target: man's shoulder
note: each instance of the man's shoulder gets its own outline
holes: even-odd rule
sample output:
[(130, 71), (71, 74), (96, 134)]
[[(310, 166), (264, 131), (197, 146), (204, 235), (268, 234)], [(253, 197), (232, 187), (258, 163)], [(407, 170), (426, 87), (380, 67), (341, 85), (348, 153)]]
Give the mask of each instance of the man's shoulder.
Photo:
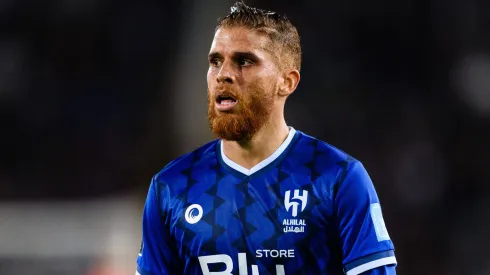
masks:
[(186, 180), (191, 177), (193, 172), (200, 170), (199, 168), (209, 165), (216, 162), (216, 147), (218, 140), (214, 140), (192, 151), (178, 157), (170, 162), (153, 177), (155, 181), (168, 184), (170, 182), (174, 183), (182, 180)]
[[(320, 139), (301, 132), (301, 137), (296, 149), (295, 149), (298, 160), (295, 161), (306, 162), (305, 166), (312, 170), (316, 176), (313, 178), (320, 180), (319, 182), (325, 181), (334, 184), (339, 180), (341, 180), (356, 167), (363, 164), (361, 162), (343, 150), (327, 142)], [(298, 163), (296, 164), (300, 165), (303, 163)]]
[[(331, 162), (335, 163), (340, 162), (355, 162), (359, 161), (343, 150), (327, 142), (320, 139), (301, 132), (302, 137), (302, 141), (300, 146), (304, 148), (307, 147), (313, 147), (317, 160), (322, 160), (327, 162)], [(318, 158), (320, 156), (322, 158)]]

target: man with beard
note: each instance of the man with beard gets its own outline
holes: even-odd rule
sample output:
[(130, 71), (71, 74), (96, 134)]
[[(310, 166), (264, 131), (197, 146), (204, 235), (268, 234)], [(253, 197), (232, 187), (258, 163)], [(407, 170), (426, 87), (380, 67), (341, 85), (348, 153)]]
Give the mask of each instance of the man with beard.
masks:
[(284, 117), (284, 102), (296, 88), (300, 79), (301, 48), (297, 30), (285, 16), (236, 3), (228, 16), (219, 21), (209, 55), (208, 86), (208, 115), (211, 128), (218, 139), (170, 163), (152, 179), (143, 215), (143, 233), (142, 246), (137, 259), (137, 274), (168, 275), (188, 274), (221, 275), (309, 274), (313, 275), (356, 274), (395, 274), (396, 261), (393, 246), (383, 221), (380, 204), (371, 180), (360, 162), (334, 147), (287, 126)]

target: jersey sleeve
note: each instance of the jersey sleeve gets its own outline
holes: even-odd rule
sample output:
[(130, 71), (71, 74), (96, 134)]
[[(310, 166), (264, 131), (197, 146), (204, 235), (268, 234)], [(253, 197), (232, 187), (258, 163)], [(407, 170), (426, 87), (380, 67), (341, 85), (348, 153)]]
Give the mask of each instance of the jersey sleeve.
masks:
[(166, 212), (163, 208), (164, 203), (161, 202), (162, 198), (162, 189), (165, 185), (161, 184), (153, 177), (148, 193), (144, 208), (142, 220), (142, 244), (137, 259), (137, 270), (136, 275), (164, 275), (177, 274), (178, 255), (176, 251), (168, 229), (166, 225)]
[(387, 265), (378, 267), (364, 272), (359, 275), (396, 275), (396, 271), (395, 266), (394, 264), (390, 265)]
[[(372, 182), (367, 172), (362, 164), (357, 161), (352, 161), (348, 165), (342, 180), (337, 187), (337, 192), (334, 200), (336, 212), (338, 230), (342, 252), (342, 264), (347, 275), (355, 275), (384, 266), (393, 266), (393, 270), (397, 263), (394, 253), (394, 246), (388, 234), (383, 218), (379, 200)], [(374, 273), (377, 274), (395, 274), (393, 273)]]

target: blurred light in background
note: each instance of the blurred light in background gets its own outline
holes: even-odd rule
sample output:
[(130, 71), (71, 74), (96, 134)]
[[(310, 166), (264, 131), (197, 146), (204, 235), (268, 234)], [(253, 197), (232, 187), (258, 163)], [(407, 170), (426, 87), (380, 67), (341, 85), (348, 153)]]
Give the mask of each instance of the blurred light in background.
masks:
[(139, 248), (140, 222), (140, 202), (130, 198), (112, 198), (108, 197), (95, 200), (72, 202), (28, 202), (0, 203), (0, 274), (49, 274), (53, 275), (70, 274), (134, 274), (135, 268), (134, 260)]
[(465, 58), (459, 65), (456, 76), (458, 91), (461, 98), (468, 106), (476, 110), (477, 113), (486, 117), (490, 117), (490, 56), (487, 54), (475, 54)]

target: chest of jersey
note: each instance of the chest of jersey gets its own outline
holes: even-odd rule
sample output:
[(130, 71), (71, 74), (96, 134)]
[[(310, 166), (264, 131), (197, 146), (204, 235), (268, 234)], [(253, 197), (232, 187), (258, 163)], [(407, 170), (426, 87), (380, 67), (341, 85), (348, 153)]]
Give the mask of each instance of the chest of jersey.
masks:
[[(171, 234), (175, 239), (180, 255), (188, 259), (187, 263), (193, 262), (202, 269), (203, 275), (207, 272), (226, 272), (209, 274), (257, 275), (268, 274), (313, 274), (322, 270), (321, 264), (314, 265), (310, 263), (329, 256), (325, 248), (335, 241), (330, 233), (329, 218), (329, 204), (322, 196), (321, 184), (312, 182), (309, 174), (297, 173), (293, 174), (278, 168), (258, 176), (250, 177), (239, 177), (225, 173), (219, 174), (213, 179), (197, 181), (184, 193), (178, 195), (172, 217)], [(307, 263), (311, 267), (317, 266), (317, 271), (301, 271), (301, 267)]]

